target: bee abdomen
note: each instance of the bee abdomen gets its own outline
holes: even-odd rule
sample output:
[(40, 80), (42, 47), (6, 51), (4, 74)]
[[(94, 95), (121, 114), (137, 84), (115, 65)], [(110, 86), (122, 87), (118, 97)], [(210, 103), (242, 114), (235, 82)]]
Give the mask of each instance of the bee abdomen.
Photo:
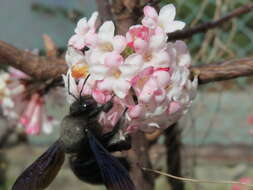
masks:
[(95, 184), (103, 184), (103, 181), (101, 173), (96, 161), (93, 157), (87, 158), (81, 158), (75, 155), (72, 155), (69, 160), (70, 166), (74, 174), (81, 180), (88, 183)]

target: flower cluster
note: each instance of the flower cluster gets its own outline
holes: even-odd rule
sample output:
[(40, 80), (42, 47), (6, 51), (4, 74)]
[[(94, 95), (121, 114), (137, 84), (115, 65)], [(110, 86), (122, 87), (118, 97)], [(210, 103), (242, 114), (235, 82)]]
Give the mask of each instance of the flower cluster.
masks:
[[(183, 41), (167, 43), (167, 34), (184, 28), (185, 23), (180, 21), (175, 20), (176, 11), (174, 5), (170, 4), (163, 7), (158, 14), (156, 10), (150, 6), (144, 7), (144, 17), (142, 20), (142, 24), (131, 26), (125, 36), (121, 35), (115, 35), (115, 27), (112, 21), (107, 21), (97, 28), (96, 21), (98, 16), (97, 12), (93, 13), (90, 19), (83, 18), (77, 24), (74, 35), (70, 38), (68, 50), (66, 54), (66, 60), (69, 67), (68, 76), (64, 76), (65, 86), (70, 89), (71, 93), (78, 96), (83, 83), (88, 75), (89, 76), (81, 95), (91, 95), (98, 103), (103, 104), (108, 101), (113, 97), (114, 106), (110, 112), (101, 114), (100, 121), (105, 128), (114, 126), (125, 108), (127, 108), (126, 118), (128, 122), (125, 128), (125, 132), (133, 132), (139, 129), (145, 131), (151, 131), (157, 128), (164, 128), (177, 121), (188, 108), (195, 96), (197, 85), (197, 79), (189, 80), (189, 67), (191, 63), (191, 58), (186, 45)], [(68, 87), (67, 77), (71, 79)], [(70, 103), (74, 100), (69, 97)]]
[(10, 67), (7, 72), (1, 71), (0, 74), (0, 104), (3, 114), (8, 120), (9, 122), (14, 124), (18, 126), (23, 126), (26, 134), (31, 135), (36, 135), (40, 134), (41, 130), (47, 134), (51, 133), (53, 124), (54, 125), (58, 123), (53, 117), (46, 114), (44, 108), (44, 101), (42, 96), (37, 93), (33, 94), (29, 100), (24, 97), (24, 93), (26, 89), (26, 85), (22, 81), (28, 80), (31, 78), (24, 73), (14, 68)]

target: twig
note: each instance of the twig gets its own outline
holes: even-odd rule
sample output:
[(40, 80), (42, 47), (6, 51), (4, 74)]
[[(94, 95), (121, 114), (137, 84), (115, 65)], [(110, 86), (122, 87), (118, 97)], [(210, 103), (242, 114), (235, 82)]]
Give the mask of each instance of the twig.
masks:
[(231, 185), (233, 184), (237, 184), (249, 187), (253, 187), (253, 184), (249, 184), (235, 181), (223, 181), (207, 180), (203, 180), (187, 178), (180, 177), (176, 176), (166, 173), (160, 171), (147, 168), (141, 168), (145, 171), (153, 172), (161, 175), (166, 176), (170, 178), (186, 182), (195, 183), (204, 183), (221, 184), (227, 184)]
[(0, 41), (0, 64), (6, 64), (14, 67), (26, 73), (36, 79), (41, 80), (53, 79), (57, 78), (61, 76), (61, 74), (66, 73), (67, 69), (67, 65), (66, 65), (64, 60), (59, 58), (38, 56), (26, 51), (22, 50), (19, 49), (13, 46), (2, 41)]
[(232, 79), (239, 77), (253, 75), (253, 58), (245, 58), (241, 59), (235, 60), (230, 60), (218, 63), (212, 64), (207, 64), (196, 66), (191, 67), (191, 72), (194, 76), (194, 74), (198, 74), (199, 82), (199, 84), (204, 84), (217, 81), (222, 81)]
[(233, 18), (234, 18), (247, 13), (253, 10), (253, 3), (250, 3), (248, 4), (236, 9), (230, 13), (223, 17), (214, 21), (211, 21), (197, 26), (192, 28), (186, 29), (182, 31), (178, 31), (170, 34), (168, 36), (168, 40), (174, 40), (190, 38), (194, 35), (200, 33), (204, 33), (209, 30), (219, 26)]

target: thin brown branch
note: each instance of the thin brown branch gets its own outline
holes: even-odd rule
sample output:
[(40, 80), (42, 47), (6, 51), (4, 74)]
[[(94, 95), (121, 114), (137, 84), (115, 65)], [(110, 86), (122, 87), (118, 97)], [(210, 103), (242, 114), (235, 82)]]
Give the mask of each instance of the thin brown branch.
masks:
[(190, 38), (195, 34), (204, 33), (209, 30), (217, 27), (234, 18), (252, 11), (253, 9), (253, 3), (249, 3), (249, 4), (243, 6), (236, 9), (230, 13), (223, 17), (217, 20), (208, 22), (203, 24), (201, 24), (195, 27), (183, 30), (184, 31), (177, 31), (168, 35), (168, 40), (174, 40)]
[(246, 58), (234, 60), (230, 60), (218, 63), (212, 64), (206, 64), (192, 67), (191, 70), (192, 75), (193, 75), (197, 74), (199, 79), (199, 84), (204, 84), (217, 81), (222, 81), (236, 78), (246, 76), (253, 75), (253, 57), (249, 58)]
[(64, 60), (53, 57), (47, 57), (39, 56), (35, 55), (30, 52), (18, 49), (15, 47), (2, 41), (0, 41), (0, 64), (6, 64), (14, 67), (28, 74), (34, 78), (40, 80), (54, 79), (57, 78), (67, 71), (67, 65), (66, 65)]

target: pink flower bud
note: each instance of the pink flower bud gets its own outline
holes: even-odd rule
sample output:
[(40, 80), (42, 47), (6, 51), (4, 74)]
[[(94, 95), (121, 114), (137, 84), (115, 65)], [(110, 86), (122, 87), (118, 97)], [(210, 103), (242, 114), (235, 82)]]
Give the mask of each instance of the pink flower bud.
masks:
[(104, 92), (97, 89), (95, 89), (92, 91), (92, 95), (93, 97), (98, 103), (103, 104), (110, 100), (111, 98), (111, 94), (107, 93), (109, 92)]
[(181, 103), (179, 102), (174, 101), (169, 104), (168, 113), (171, 114), (175, 113), (181, 109)]
[(154, 18), (158, 17), (157, 11), (152, 7), (150, 6), (145, 6), (143, 10), (144, 14), (144, 15), (149, 17)]
[(142, 107), (143, 106), (137, 105), (133, 106), (129, 106), (128, 111), (128, 115), (132, 118), (139, 118), (137, 117), (141, 116), (143, 110)]
[(39, 135), (41, 129), (42, 119), (42, 105), (40, 102), (36, 104), (30, 121), (26, 127), (25, 130), (28, 135)]
[[(236, 184), (232, 185), (232, 186), (231, 190), (246, 190), (249, 189), (244, 186), (239, 184)], [(239, 182), (242, 183), (246, 184), (250, 184), (252, 181), (250, 177), (244, 177), (240, 179)]]
[(39, 99), (39, 94), (35, 93), (36, 94), (33, 94), (28, 104), (28, 105), (25, 110), (23, 114), (20, 118), (20, 123), (25, 126), (28, 125), (29, 121), (30, 121), (36, 106), (37, 102)]

